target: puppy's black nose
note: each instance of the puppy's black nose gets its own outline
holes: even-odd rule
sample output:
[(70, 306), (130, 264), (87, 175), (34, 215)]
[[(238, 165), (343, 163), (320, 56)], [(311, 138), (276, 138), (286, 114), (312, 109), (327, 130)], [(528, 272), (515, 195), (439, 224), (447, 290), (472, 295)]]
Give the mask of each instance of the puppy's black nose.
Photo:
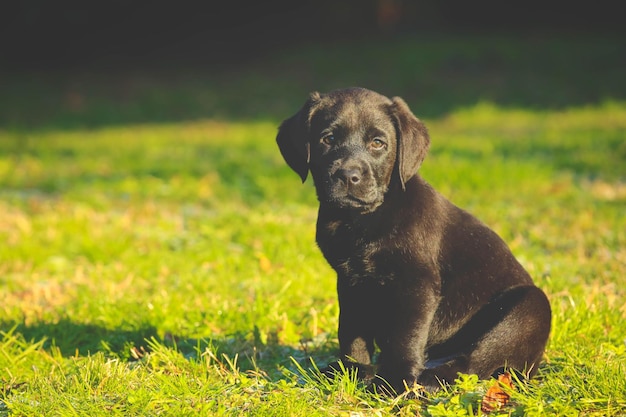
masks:
[(346, 169), (339, 169), (336, 174), (337, 177), (342, 180), (347, 184), (351, 184), (355, 185), (359, 183), (361, 179), (362, 174), (360, 169), (354, 168), (348, 168)]

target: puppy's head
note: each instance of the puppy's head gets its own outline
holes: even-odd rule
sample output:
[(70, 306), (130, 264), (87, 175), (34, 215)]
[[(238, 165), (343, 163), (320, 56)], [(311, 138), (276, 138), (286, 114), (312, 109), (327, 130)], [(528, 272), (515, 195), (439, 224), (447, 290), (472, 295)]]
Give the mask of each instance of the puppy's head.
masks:
[(429, 140), (426, 128), (412, 113), (404, 101), (398, 97), (390, 99), (375, 92), (359, 88), (332, 91), (327, 94), (312, 93), (300, 111), (282, 123), (277, 136), (278, 146), (287, 164), (305, 181), (310, 170), (313, 177), (320, 203), (365, 213), (373, 211), (382, 204), (392, 181), (397, 181), (403, 189), (407, 181), (415, 175), (428, 150)]

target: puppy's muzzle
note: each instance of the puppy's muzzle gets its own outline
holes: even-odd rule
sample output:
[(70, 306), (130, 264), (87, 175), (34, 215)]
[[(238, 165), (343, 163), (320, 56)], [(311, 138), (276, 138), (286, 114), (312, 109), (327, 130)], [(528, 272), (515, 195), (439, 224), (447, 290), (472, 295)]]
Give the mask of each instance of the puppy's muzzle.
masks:
[(336, 192), (343, 192), (349, 195), (359, 196), (363, 196), (368, 193), (369, 189), (375, 187), (375, 182), (371, 173), (371, 169), (366, 162), (350, 159), (351, 160), (335, 161), (333, 169), (331, 169), (331, 181)]
[(330, 186), (329, 195), (333, 201), (341, 206), (345, 207), (361, 209), (372, 208), (379, 205), (380, 196), (378, 192), (376, 181), (370, 168), (367, 163), (354, 160), (340, 161), (335, 164), (336, 168), (330, 175)]
[(357, 186), (361, 182), (363, 175), (362, 170), (356, 167), (350, 167), (346, 168), (342, 168), (338, 169), (334, 176), (334, 178), (339, 180), (343, 182), (348, 188), (352, 186)]

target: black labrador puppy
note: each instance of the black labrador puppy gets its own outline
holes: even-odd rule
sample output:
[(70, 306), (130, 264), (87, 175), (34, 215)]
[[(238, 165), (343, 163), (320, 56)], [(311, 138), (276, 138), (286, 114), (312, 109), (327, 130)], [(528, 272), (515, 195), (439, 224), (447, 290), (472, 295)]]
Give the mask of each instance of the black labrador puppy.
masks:
[(425, 125), (415, 117), (401, 97), (388, 98), (367, 89), (350, 88), (324, 94), (312, 93), (300, 111), (282, 123), (277, 136), (277, 143), (286, 162), (305, 181), (311, 171), (320, 205), (317, 224), (317, 242), (327, 260), (338, 274), (337, 286), (340, 309), (338, 336), (343, 363), (362, 372), (373, 371), (372, 358), (376, 344), (380, 349), (376, 380), (380, 386), (383, 381), (397, 392), (416, 383), (434, 391), (444, 384), (453, 382), (459, 372), (475, 374), (484, 379), (510, 368), (531, 376), (536, 370), (545, 348), (551, 326), (551, 310), (547, 298), (512, 254), (502, 239), (472, 215), (452, 204), (416, 174), (431, 142)]

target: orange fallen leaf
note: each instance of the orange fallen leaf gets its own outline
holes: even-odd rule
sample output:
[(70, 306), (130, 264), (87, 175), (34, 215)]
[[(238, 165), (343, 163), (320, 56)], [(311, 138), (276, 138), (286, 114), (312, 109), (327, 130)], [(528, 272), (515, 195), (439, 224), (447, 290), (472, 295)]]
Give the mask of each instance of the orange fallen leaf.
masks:
[(512, 379), (510, 374), (507, 372), (498, 376), (498, 380), (489, 388), (482, 401), (481, 406), (481, 412), (488, 413), (499, 409), (506, 405), (510, 401), (510, 396), (503, 388), (513, 389)]
[(268, 257), (261, 253), (257, 253), (257, 258), (259, 262), (259, 266), (262, 272), (269, 272), (272, 268), (272, 264)]

